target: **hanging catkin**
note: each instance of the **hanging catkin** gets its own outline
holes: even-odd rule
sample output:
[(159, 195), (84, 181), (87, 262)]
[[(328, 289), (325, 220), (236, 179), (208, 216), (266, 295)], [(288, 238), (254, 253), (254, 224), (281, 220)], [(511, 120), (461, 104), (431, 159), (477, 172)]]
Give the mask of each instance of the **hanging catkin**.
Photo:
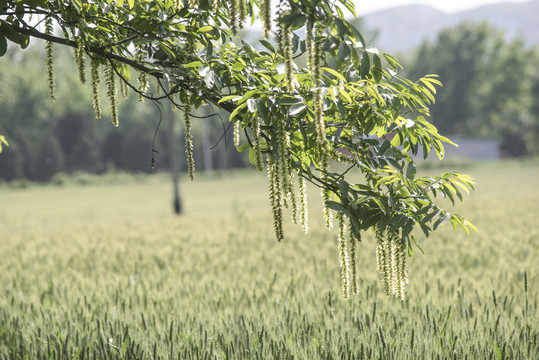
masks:
[(74, 53), (76, 64), (78, 71), (79, 79), (82, 84), (86, 84), (86, 79), (85, 58), (84, 45), (80, 37), (78, 37), (76, 41), (78, 46), (74, 49)]
[[(325, 223), (325, 227), (329, 230), (331, 230), (333, 226), (332, 211), (327, 205), (327, 203), (330, 199), (331, 191), (324, 186), (321, 191), (323, 202), (323, 207)], [(322, 181), (325, 182), (327, 181), (327, 173), (329, 164), (328, 161), (328, 157), (326, 153), (322, 151), (320, 162), (320, 176)]]
[(191, 55), (196, 53), (197, 49), (197, 44), (195, 40), (195, 36), (193, 34), (189, 33), (186, 36), (184, 48), (185, 51), (180, 51), (180, 57), (185, 57), (186, 60), (190, 58)]
[(388, 295), (393, 295), (396, 293), (397, 283), (397, 278), (396, 273), (397, 275), (396, 260), (396, 240), (393, 232), (387, 232), (386, 237), (386, 241), (388, 246), (386, 248), (386, 257), (390, 260), (385, 264), (389, 264), (389, 267), (387, 271), (389, 275), (388, 283), (389, 285), (386, 291)]
[(288, 194), (290, 203), (289, 206), (292, 210), (292, 222), (297, 225), (299, 221), (300, 221), (294, 186), (295, 182), (294, 172), (293, 171), (291, 164), (289, 160), (288, 165), (289, 169), (288, 170), (289, 183), (290, 189), (289, 187)]
[(239, 17), (238, 21), (238, 25), (239, 29), (242, 29), (247, 15), (247, 10), (245, 2), (245, 0), (237, 0), (238, 2), (238, 13), (239, 11), (238, 17)]
[(275, 120), (276, 133), (278, 146), (278, 169), (281, 185), (284, 205), (288, 208), (291, 194), (293, 191), (291, 181), (291, 168), (289, 164), (288, 154), (290, 145), (290, 137), (286, 130), (285, 120), (281, 117), (276, 117)]
[(316, 25), (310, 18), (307, 23), (306, 41), (307, 51), (307, 68), (312, 75), (313, 67), (313, 58), (315, 50), (314, 49), (314, 43), (313, 34), (316, 29)]
[(406, 244), (402, 241), (398, 241), (396, 252), (397, 258), (397, 282), (398, 280), (397, 288), (397, 292), (395, 295), (401, 300), (405, 300), (405, 287), (408, 282), (408, 273), (407, 266), (406, 262), (407, 252)]
[(111, 114), (112, 122), (115, 127), (119, 127), (118, 108), (118, 104), (117, 89), (114, 69), (113, 67), (113, 63), (109, 61), (106, 66), (105, 75), (105, 79), (107, 87), (107, 96), (110, 102), (111, 108)]
[(126, 82), (120, 79), (120, 93), (122, 97), (122, 99), (127, 99), (129, 94), (129, 90), (128, 86)]
[(234, 123), (234, 127), (233, 138), (234, 146), (238, 147), (240, 144), (240, 132), (241, 122), (239, 121), (235, 121)]
[(292, 33), (289, 26), (281, 26), (282, 38), (282, 47), (281, 52), (285, 62), (286, 82), (288, 92), (294, 92), (295, 88), (293, 64), (292, 39)]
[(90, 72), (92, 84), (92, 95), (93, 105), (95, 113), (96, 119), (101, 119), (101, 100), (100, 93), (101, 75), (99, 70), (100, 66), (100, 62), (96, 59), (92, 59), (90, 63), (91, 67)]
[(306, 181), (302, 174), (298, 172), (299, 188), (299, 211), (300, 221), (303, 231), (306, 235), (308, 232), (308, 207), (307, 196)]
[(358, 237), (353, 233), (352, 229), (351, 220), (348, 228), (350, 228), (349, 241), (350, 268), (351, 286), (351, 292), (355, 295), (359, 294), (359, 284), (358, 271), (357, 266), (358, 266), (357, 262), (358, 254), (357, 245), (359, 241)]
[(287, 88), (289, 92), (293, 92), (295, 90), (294, 67), (293, 57), (292, 44), (292, 33), (289, 27), (286, 27), (287, 31), (286, 32), (286, 52), (285, 54), (286, 68)]
[(190, 110), (191, 110), (190, 95), (191, 94), (187, 93), (183, 111), (185, 127), (185, 148), (187, 160), (189, 177), (192, 182), (195, 177), (195, 164), (193, 150), (193, 144), (191, 131)]
[[(138, 101), (143, 102), (144, 98), (143, 93), (144, 95), (147, 91), (149, 87), (148, 75), (147, 73), (143, 71), (139, 71), (137, 81), (138, 79)], [(140, 46), (136, 48), (136, 59), (137, 63), (142, 64), (145, 56), (145, 52), (143, 48)]]
[(338, 231), (338, 243), (340, 266), (341, 271), (342, 289), (342, 293), (345, 299), (348, 299), (350, 294), (350, 273), (349, 260), (347, 246), (346, 233), (347, 235), (346, 227), (346, 223), (343, 216), (342, 212), (338, 212), (337, 217), (339, 230)]
[(314, 118), (317, 140), (320, 143), (324, 143), (326, 138), (325, 129), (325, 124), (323, 115), (324, 95), (323, 97), (322, 86), (321, 61), (322, 53), (320, 42), (318, 40), (318, 28), (316, 24), (312, 19), (308, 23), (308, 27), (312, 27), (312, 30), (307, 32), (308, 63), (308, 67), (313, 79), (313, 94), (314, 114)]
[(255, 153), (255, 164), (258, 170), (261, 171), (264, 169), (261, 147), (260, 142), (261, 141), (260, 136), (260, 125), (258, 117), (252, 117), (251, 122), (251, 127), (253, 131), (253, 145)]
[(293, 79), (293, 66), (292, 41), (290, 28), (286, 25), (280, 24), (278, 35), (279, 47), (279, 51), (283, 58), (285, 66), (285, 79), (286, 83), (287, 91), (290, 92), (294, 91), (295, 87)]
[(375, 229), (375, 235), (377, 242), (376, 254), (377, 266), (378, 271), (380, 275), (382, 284), (386, 290), (388, 288), (387, 279), (390, 278), (389, 274), (385, 274), (388, 268), (387, 264), (386, 251), (386, 243), (384, 233), (378, 226)]
[(401, 300), (405, 299), (404, 288), (408, 281), (406, 263), (406, 246), (400, 237), (398, 232), (394, 231), (384, 231), (377, 227), (375, 231), (378, 244), (377, 251), (377, 265), (381, 278), (382, 283), (388, 295), (393, 295)]
[(267, 168), (268, 172), (269, 188), (269, 195), (273, 218), (274, 228), (277, 240), (280, 242), (284, 239), (283, 225), (282, 202), (282, 198), (280, 181), (277, 166), (274, 155), (272, 153), (268, 153), (268, 161)]
[[(56, 100), (55, 91), (56, 86), (55, 85), (54, 62), (53, 43), (47, 40), (46, 45), (46, 55), (47, 75), (48, 81), (49, 97), (54, 101)], [(53, 31), (52, 19), (49, 16), (45, 21), (45, 33), (48, 35), (52, 35)]]
[(237, 32), (239, 28), (238, 19), (239, 19), (238, 12), (238, 0), (229, 0), (230, 4), (229, 3), (230, 11), (230, 28), (233, 34), (237, 34)]
[(260, 0), (260, 16), (262, 20), (263, 24), (264, 33), (264, 37), (267, 38), (270, 36), (271, 30), (271, 0)]
[(281, 0), (279, 3), (277, 12), (278, 12), (278, 28), (277, 38), (279, 49), (280, 54), (282, 55), (285, 66), (285, 78), (287, 90), (288, 92), (292, 92), (295, 88), (295, 84), (293, 74), (293, 63), (292, 40), (292, 32), (289, 25), (281, 21), (282, 15), (286, 13), (291, 8), (287, 0)]

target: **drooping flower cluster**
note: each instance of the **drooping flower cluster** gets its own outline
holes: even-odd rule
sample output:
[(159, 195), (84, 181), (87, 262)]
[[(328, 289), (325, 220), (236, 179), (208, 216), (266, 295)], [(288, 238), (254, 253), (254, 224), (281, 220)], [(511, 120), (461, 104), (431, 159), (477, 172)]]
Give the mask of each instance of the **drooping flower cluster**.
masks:
[[(54, 60), (53, 45), (51, 41), (46, 41), (46, 55), (47, 75), (48, 79), (49, 95), (54, 102), (56, 98), (55, 93), (55, 83), (54, 64)], [(52, 19), (49, 16), (45, 21), (45, 33), (48, 35), (52, 35), (53, 31)]]
[(376, 250), (377, 262), (377, 266), (381, 279), (382, 283), (385, 288), (388, 295), (393, 295), (404, 301), (404, 290), (405, 286), (408, 282), (408, 272), (406, 260), (407, 252), (407, 244), (403, 243), (402, 239), (396, 231), (385, 231), (377, 227), (376, 232), (376, 237), (378, 245)]

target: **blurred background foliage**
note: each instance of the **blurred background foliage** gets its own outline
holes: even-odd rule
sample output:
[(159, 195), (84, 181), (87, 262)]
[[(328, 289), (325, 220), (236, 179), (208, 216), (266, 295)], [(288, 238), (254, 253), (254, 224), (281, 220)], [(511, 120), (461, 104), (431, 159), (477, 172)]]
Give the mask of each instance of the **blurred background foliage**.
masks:
[(527, 47), (523, 37), (517, 37), (511, 40), (505, 39), (504, 32), (486, 23), (473, 23), (465, 22), (458, 26), (442, 30), (434, 41), (425, 41), (416, 52), (409, 64), (409, 74), (412, 79), (427, 73), (434, 73), (439, 75), (443, 85), (436, 98), (436, 103), (430, 108), (433, 123), (441, 133), (479, 137), (493, 137), (499, 139), (502, 155), (510, 157), (539, 154), (539, 148), (535, 140), (539, 134), (539, 106), (537, 100), (539, 96), (539, 58), (536, 48)]
[[(54, 49), (57, 72), (57, 99), (54, 103), (49, 98), (46, 78), (45, 57), (43, 43), (37, 41), (24, 51), (13, 45), (4, 57), (0, 58), (0, 133), (6, 136), (9, 143), (0, 157), (0, 179), (9, 180), (24, 178), (35, 181), (48, 181), (55, 173), (64, 172), (70, 174), (76, 172), (102, 173), (114, 169), (135, 172), (151, 172), (152, 149), (157, 150), (159, 163), (157, 170), (167, 170), (169, 160), (167, 156), (168, 103), (139, 102), (132, 93), (121, 105), (122, 125), (119, 129), (112, 126), (104, 86), (102, 99), (104, 113), (102, 119), (96, 119), (92, 106), (91, 87), (80, 84), (71, 51), (58, 46)], [(204, 169), (211, 171), (215, 165), (216, 170), (243, 167), (249, 163), (244, 154), (238, 153), (233, 146), (232, 131), (228, 129), (227, 114), (220, 114), (209, 118), (193, 120), (193, 133), (195, 137), (195, 160)], [(209, 107), (200, 109), (196, 114), (202, 116), (214, 113)], [(181, 127), (180, 113), (175, 113), (176, 126)], [(180, 168), (185, 171), (186, 165), (181, 162)], [(181, 134), (177, 141), (184, 142)], [(177, 133), (183, 134), (179, 127)]]
[[(132, 172), (151, 172), (152, 149), (157, 149), (159, 164), (156, 171), (168, 170), (169, 165), (167, 141), (167, 110), (160, 105), (149, 102), (138, 103), (134, 95), (122, 103), (120, 111), (122, 127), (114, 128), (106, 111), (102, 119), (95, 119), (89, 87), (80, 84), (71, 51), (56, 46), (57, 88), (57, 100), (54, 104), (48, 97), (43, 42), (36, 41), (23, 52), (13, 45), (0, 60), (0, 134), (5, 135), (9, 143), (0, 157), (0, 179), (8, 181), (15, 179), (26, 179), (34, 181), (48, 181), (57, 173), (89, 172), (99, 174), (114, 169)], [(424, 41), (419, 47), (400, 54), (408, 77), (415, 80), (426, 74), (438, 74), (444, 86), (439, 91), (431, 112), (433, 122), (444, 135), (497, 138), (502, 156), (515, 157), (539, 155), (539, 144), (535, 140), (539, 135), (539, 57), (536, 47), (527, 46), (523, 37), (507, 38), (502, 31), (489, 24), (465, 22), (442, 30), (436, 37)], [(204, 119), (196, 119), (193, 123), (196, 162), (207, 171), (250, 166), (245, 153), (238, 153), (232, 143), (232, 136), (226, 113)], [(365, 29), (368, 43), (376, 43), (376, 30)], [(199, 110), (198, 115), (204, 116), (215, 112), (207, 107)], [(245, 38), (257, 38), (255, 34), (245, 34)], [(182, 161), (180, 168), (185, 171), (187, 165)], [(179, 112), (176, 126), (181, 127)], [(103, 95), (104, 109), (107, 100)], [(356, 21), (357, 26), (362, 26), (361, 21)]]

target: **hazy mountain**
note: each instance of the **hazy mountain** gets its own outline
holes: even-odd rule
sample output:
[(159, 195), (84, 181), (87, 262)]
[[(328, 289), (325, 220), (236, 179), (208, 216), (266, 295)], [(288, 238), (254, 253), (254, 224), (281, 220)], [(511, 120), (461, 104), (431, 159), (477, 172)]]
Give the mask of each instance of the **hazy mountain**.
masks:
[(476, 22), (487, 21), (495, 26), (504, 30), (509, 38), (519, 35), (523, 36), (530, 45), (539, 45), (539, 0), (534, 0), (529, 2), (519, 3), (505, 3), (483, 6), (475, 9), (452, 14), (446, 14), (428, 6), (418, 5), (404, 6), (372, 13), (363, 17), (363, 25), (368, 29), (377, 30), (378, 35), (375, 41), (377, 47), (389, 53), (408, 50), (417, 46), (426, 38), (433, 39), (441, 28), (456, 25), (464, 21), (471, 21)]

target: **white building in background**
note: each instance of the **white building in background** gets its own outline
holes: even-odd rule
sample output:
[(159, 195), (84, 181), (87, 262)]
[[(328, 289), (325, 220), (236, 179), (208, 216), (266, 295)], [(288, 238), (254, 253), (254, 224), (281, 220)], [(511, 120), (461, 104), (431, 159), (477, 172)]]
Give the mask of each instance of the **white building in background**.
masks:
[(458, 148), (448, 144), (444, 144), (445, 150), (445, 159), (456, 158), (468, 159), (475, 161), (493, 161), (501, 158), (500, 144), (498, 139), (490, 138), (476, 138), (456, 136), (449, 136), (447, 137), (459, 146)]

